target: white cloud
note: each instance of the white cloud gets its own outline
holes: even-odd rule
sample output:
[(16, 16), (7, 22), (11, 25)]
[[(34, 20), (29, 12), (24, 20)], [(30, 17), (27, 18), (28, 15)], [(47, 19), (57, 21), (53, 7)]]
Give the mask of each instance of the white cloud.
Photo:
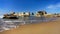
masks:
[(55, 9), (60, 8), (60, 3), (55, 4), (51, 5), (50, 5), (45, 8), (51, 9)]
[(53, 8), (53, 5), (50, 5), (46, 8)]

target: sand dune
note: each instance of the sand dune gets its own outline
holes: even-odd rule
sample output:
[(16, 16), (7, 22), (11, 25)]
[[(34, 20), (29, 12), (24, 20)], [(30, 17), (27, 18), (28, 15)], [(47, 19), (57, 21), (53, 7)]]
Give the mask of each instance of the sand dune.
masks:
[(2, 32), (0, 32), (0, 34), (60, 34), (60, 21), (59, 20), (55, 20), (57, 21), (45, 22), (41, 23), (33, 24), (22, 25), (15, 29), (10, 30)]

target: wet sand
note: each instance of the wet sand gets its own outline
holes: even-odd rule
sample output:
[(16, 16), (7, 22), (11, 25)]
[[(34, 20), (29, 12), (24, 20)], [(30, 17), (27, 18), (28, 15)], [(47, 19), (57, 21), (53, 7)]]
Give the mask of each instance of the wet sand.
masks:
[(56, 20), (56, 21), (45, 22), (41, 23), (30, 24), (24, 25), (20, 25), (18, 28), (9, 30), (7, 31), (0, 32), (0, 34), (60, 34), (60, 20)]

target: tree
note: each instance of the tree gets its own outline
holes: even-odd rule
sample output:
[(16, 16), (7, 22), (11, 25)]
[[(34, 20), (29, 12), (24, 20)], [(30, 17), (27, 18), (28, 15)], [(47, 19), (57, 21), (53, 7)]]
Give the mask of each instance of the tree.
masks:
[(47, 14), (47, 12), (45, 11), (39, 11), (37, 12), (41, 15)]
[(34, 15), (33, 11), (32, 14), (33, 15)]

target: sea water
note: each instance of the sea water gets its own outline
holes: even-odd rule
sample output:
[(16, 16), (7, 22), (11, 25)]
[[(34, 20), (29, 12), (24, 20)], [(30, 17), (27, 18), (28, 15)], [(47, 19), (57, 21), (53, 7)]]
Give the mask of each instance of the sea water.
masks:
[(53, 17), (54, 18), (50, 18), (40, 17), (36, 17), (32, 16), (30, 17), (21, 17), (18, 19), (4, 19), (0, 18), (0, 32), (7, 30), (8, 30), (19, 27), (19, 25), (30, 24), (38, 23), (43, 22), (52, 21), (58, 19)]

